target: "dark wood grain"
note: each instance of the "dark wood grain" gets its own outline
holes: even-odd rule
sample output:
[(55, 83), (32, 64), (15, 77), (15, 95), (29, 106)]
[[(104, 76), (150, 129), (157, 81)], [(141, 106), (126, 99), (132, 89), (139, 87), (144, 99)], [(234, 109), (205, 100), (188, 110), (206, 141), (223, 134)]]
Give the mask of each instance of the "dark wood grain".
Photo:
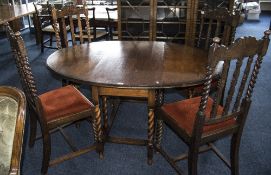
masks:
[[(207, 53), (199, 49), (170, 43), (160, 42), (136, 41), (104, 41), (77, 46), (60, 50), (55, 52), (48, 57), (47, 62), (47, 66), (55, 72), (68, 79), (91, 85), (95, 85), (111, 87), (144, 88), (158, 88), (181, 87), (193, 85), (201, 83), (204, 77), (205, 67), (207, 63)], [(105, 53), (104, 48), (108, 48)]]

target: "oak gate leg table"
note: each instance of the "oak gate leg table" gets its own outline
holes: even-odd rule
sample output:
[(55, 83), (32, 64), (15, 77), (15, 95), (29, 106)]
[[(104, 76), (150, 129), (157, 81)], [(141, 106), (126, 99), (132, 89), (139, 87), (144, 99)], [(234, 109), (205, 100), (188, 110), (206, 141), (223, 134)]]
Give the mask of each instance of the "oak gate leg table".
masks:
[[(94, 132), (94, 138), (97, 143), (97, 151), (103, 154), (103, 146), (105, 141), (130, 144), (147, 145), (148, 164), (152, 163), (154, 140), (154, 124), (155, 116), (154, 111), (155, 107), (163, 102), (163, 97), (162, 88), (186, 87), (196, 85), (203, 82), (205, 71), (205, 67), (207, 63), (207, 53), (199, 49), (177, 44), (154, 41), (103, 41), (101, 42), (95, 42), (76, 46), (56, 51), (48, 57), (47, 62), (48, 68), (62, 78), (68, 79), (78, 83), (90, 85), (92, 94), (92, 99), (95, 106), (95, 116), (93, 124)], [(106, 98), (108, 96), (133, 97), (142, 97), (147, 99), (148, 105), (148, 121), (147, 140), (129, 139), (119, 139), (111, 137), (106, 132), (102, 132), (100, 104), (99, 103), (99, 97), (103, 97), (104, 125), (107, 125)], [(217, 65), (217, 70), (222, 66)], [(156, 131), (159, 133), (162, 131)]]

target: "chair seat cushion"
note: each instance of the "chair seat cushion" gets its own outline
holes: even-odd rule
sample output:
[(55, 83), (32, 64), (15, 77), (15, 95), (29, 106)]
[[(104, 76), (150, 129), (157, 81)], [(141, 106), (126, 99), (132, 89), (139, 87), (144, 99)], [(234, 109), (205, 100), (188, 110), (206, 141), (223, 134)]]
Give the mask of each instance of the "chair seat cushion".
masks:
[(93, 106), (94, 105), (73, 86), (69, 85), (67, 86), (50, 91), (39, 96), (43, 110), (43, 112), (44, 116), (47, 121), (48, 122), (68, 116), (70, 116), (74, 114), (86, 111), (91, 110)]
[[(201, 98), (202, 97), (194, 97), (196, 98), (192, 98), (168, 104), (163, 105), (162, 108), (163, 112), (167, 114), (166, 116), (174, 123), (180, 128), (182, 129), (190, 136), (192, 135), (195, 118), (198, 111)], [(230, 118), (230, 119), (217, 123), (206, 125), (203, 128), (203, 133), (211, 132), (217, 130), (225, 128), (233, 125), (236, 124), (236, 120), (234, 118)], [(213, 100), (210, 98), (208, 98), (207, 106), (205, 112), (206, 118), (210, 118), (210, 113), (212, 108)], [(217, 111), (217, 115), (221, 115), (223, 111), (223, 107), (219, 106)]]
[[(50, 32), (54, 33), (55, 32), (53, 26), (51, 25), (49, 25), (43, 28), (42, 29), (43, 32)], [(70, 30), (70, 26), (66, 26), (66, 29), (67, 31)]]
[[(108, 33), (104, 30), (96, 30), (96, 38), (94, 38), (94, 31), (92, 30), (89, 31), (91, 32), (90, 39), (95, 39), (105, 37), (107, 34)], [(84, 39), (88, 39), (88, 36), (86, 31), (84, 29), (82, 37)], [(77, 39), (81, 37), (80, 36), (79, 33), (76, 33), (75, 35), (75, 39), (76, 37)]]
[(96, 31), (96, 38), (100, 38), (106, 36), (107, 34), (107, 32), (105, 30), (101, 29), (99, 30), (98, 28)]

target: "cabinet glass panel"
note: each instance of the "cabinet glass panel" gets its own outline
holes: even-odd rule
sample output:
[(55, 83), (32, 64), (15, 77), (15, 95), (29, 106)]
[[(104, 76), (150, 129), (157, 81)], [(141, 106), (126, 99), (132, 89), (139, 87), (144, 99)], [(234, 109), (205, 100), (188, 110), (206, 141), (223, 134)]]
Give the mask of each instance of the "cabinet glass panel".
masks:
[(185, 0), (158, 0), (157, 2), (157, 6), (156, 27), (156, 40), (171, 41), (175, 42), (184, 43), (185, 39), (185, 35), (187, 22), (187, 1)]
[(139, 40), (148, 40), (150, 35), (150, 9), (151, 11), (150, 5), (150, 1), (146, 0), (121, 0), (121, 5), (120, 3), (121, 11), (121, 32), (122, 40), (132, 40), (130, 39)]

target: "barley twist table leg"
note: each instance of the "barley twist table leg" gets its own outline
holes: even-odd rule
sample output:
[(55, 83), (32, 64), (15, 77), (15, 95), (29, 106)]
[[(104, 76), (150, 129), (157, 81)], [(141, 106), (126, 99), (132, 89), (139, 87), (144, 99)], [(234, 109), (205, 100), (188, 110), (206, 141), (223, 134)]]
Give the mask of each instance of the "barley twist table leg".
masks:
[(93, 86), (92, 89), (92, 99), (95, 105), (94, 114), (93, 127), (94, 133), (94, 137), (96, 144), (96, 150), (99, 154), (100, 158), (103, 158), (104, 146), (104, 141), (102, 137), (103, 137), (101, 126), (101, 114), (99, 104), (99, 98), (98, 87)]
[(148, 164), (151, 165), (153, 160), (153, 150), (154, 132), (154, 116), (155, 98), (155, 90), (149, 90), (148, 95), (148, 142), (147, 146), (148, 156)]
[(108, 132), (108, 113), (107, 106), (108, 108), (107, 103), (107, 98), (108, 97), (104, 96), (102, 98), (102, 104), (103, 108), (102, 106), (103, 114), (103, 128), (104, 134), (106, 134), (107, 136)]

